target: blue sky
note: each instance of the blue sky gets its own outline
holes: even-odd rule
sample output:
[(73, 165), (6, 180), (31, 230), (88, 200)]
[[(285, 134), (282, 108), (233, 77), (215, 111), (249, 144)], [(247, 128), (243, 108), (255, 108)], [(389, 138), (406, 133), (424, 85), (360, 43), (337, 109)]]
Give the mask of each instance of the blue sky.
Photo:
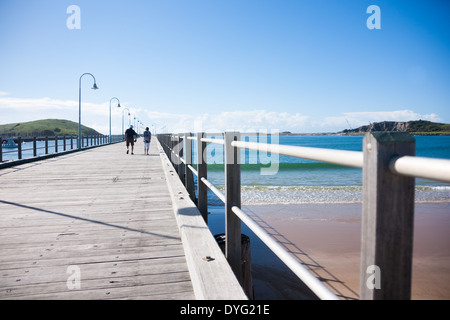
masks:
[[(83, 76), (82, 123), (108, 133), (109, 101), (115, 96), (145, 125), (171, 131), (277, 130), (299, 132), (331, 132), (385, 120), (404, 121), (422, 119), (450, 123), (450, 1), (312, 0), (133, 0), (126, 1), (29, 0), (1, 0), (0, 5), (0, 124), (50, 118), (67, 119), (78, 122), (78, 79), (86, 71), (95, 75), (100, 91), (90, 90), (92, 79)], [(80, 7), (81, 30), (67, 29), (67, 9), (71, 4)], [(377, 5), (381, 11), (381, 29), (369, 30), (365, 21), (372, 15), (365, 12), (370, 5)], [(113, 133), (121, 133), (121, 112), (113, 101)]]

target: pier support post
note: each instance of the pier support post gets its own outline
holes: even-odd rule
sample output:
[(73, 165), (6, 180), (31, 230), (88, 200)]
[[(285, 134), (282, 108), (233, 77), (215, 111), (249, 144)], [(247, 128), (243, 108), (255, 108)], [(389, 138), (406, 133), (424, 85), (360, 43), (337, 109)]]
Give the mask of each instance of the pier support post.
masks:
[(185, 133), (184, 135), (185, 147), (185, 185), (188, 192), (190, 196), (191, 200), (195, 202), (195, 196), (194, 183), (193, 174), (189, 167), (187, 166), (192, 166), (192, 140), (191, 140), (187, 138), (192, 136), (192, 133)]
[(37, 155), (37, 138), (35, 137), (33, 137), (33, 156), (36, 157)]
[(232, 207), (241, 207), (241, 183), (240, 160), (240, 149), (232, 147), (231, 142), (240, 140), (240, 132), (226, 132), (224, 135), (225, 171), (225, 232), (226, 238), (225, 255), (239, 282), (242, 284), (241, 253), (241, 219), (232, 211)]
[(198, 208), (203, 217), (206, 224), (208, 224), (208, 206), (207, 191), (208, 189), (206, 185), (202, 182), (202, 178), (207, 179), (207, 167), (206, 150), (207, 144), (200, 140), (207, 136), (203, 131), (202, 133), (197, 133), (197, 170), (198, 174), (197, 181), (198, 205)]
[(171, 144), (172, 162), (178, 175), (179, 175), (179, 171), (180, 163), (179, 158), (176, 157), (176, 151), (179, 142), (177, 136), (174, 134), (172, 134), (171, 137)]
[(18, 150), (18, 159), (21, 160), (22, 158), (22, 138), (20, 137), (19, 136), (17, 140)]
[(185, 171), (186, 173), (185, 166), (182, 160), (184, 156), (184, 134), (180, 134), (182, 133), (178, 134), (176, 150), (178, 157), (177, 162), (178, 160), (179, 166), (179, 175), (181, 182), (182, 180), (183, 185), (185, 185)]
[(414, 194), (415, 180), (411, 177), (400, 176), (392, 173), (389, 168), (390, 161), (396, 156), (415, 155), (415, 139), (407, 133), (376, 132), (367, 134), (363, 143), (364, 155), (363, 178), (363, 201), (360, 288), (360, 299), (367, 300), (379, 300), (410, 299), (411, 293), (414, 210)]
[[(242, 259), (241, 263), (242, 277), (242, 281), (240, 284), (248, 298), (251, 300), (254, 300), (253, 287), (251, 268), (251, 249), (250, 238), (246, 235), (242, 233), (241, 240), (241, 255)], [(225, 234), (214, 235), (215, 239), (223, 253), (225, 254), (226, 238)]]

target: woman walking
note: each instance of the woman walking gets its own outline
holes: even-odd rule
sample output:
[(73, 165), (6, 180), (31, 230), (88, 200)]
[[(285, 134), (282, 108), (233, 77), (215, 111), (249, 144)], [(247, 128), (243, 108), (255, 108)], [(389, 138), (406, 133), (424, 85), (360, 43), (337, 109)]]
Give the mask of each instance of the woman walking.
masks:
[(149, 154), (149, 150), (151, 139), (151, 132), (150, 132), (148, 127), (146, 127), (146, 129), (143, 134), (144, 140), (144, 154), (148, 155)]

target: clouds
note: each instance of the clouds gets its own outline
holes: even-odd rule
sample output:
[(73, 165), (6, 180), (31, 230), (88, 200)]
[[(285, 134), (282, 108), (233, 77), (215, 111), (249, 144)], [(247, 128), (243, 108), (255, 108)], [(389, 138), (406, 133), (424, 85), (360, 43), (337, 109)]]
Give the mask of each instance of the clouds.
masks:
[[(63, 119), (78, 122), (79, 106), (79, 102), (72, 100), (60, 100), (47, 97), (41, 98), (22, 98), (12, 97), (6, 92), (0, 92), (0, 124), (23, 122), (44, 119)], [(102, 133), (109, 133), (109, 102), (99, 103), (82, 102), (82, 123)], [(113, 128), (116, 133), (121, 132), (121, 122), (116, 119)], [(121, 111), (117, 110), (113, 104), (112, 113), (112, 117), (117, 118), (121, 116)]]
[(188, 114), (174, 114), (155, 112), (147, 112), (147, 115), (155, 125), (157, 130), (176, 132), (218, 132), (231, 131), (252, 132), (262, 130), (289, 130), (289, 128), (299, 130), (302, 128), (307, 128), (309, 118), (298, 113), (294, 114), (288, 113), (271, 112), (264, 110), (253, 110), (249, 111), (240, 111), (222, 112), (214, 114), (210, 113), (206, 113), (198, 115)]
[(375, 122), (388, 121), (400, 121), (423, 120), (438, 122), (443, 121), (436, 113), (426, 114), (422, 114), (406, 109), (404, 110), (384, 111), (362, 112), (354, 112), (344, 113), (338, 116), (326, 117), (323, 123), (323, 127), (340, 127), (339, 131), (346, 128), (355, 128)]
[[(218, 132), (231, 131), (252, 132), (265, 130), (288, 131), (298, 133), (336, 132), (380, 121), (394, 121), (427, 120), (437, 122), (443, 121), (437, 113), (423, 114), (407, 109), (384, 111), (345, 112), (335, 115), (311, 117), (298, 113), (280, 112), (261, 109), (198, 114), (159, 112), (129, 107), (132, 123), (135, 116), (145, 126), (153, 127), (158, 132)], [(22, 98), (12, 97), (6, 92), (0, 91), (0, 124), (29, 121), (50, 118), (65, 119), (78, 122), (78, 101), (70, 100), (61, 100), (49, 98)], [(109, 102), (98, 103), (82, 102), (82, 123), (105, 134), (109, 132)], [(129, 124), (128, 112), (124, 112), (128, 102), (122, 102), (122, 109), (117, 109), (115, 102), (112, 106), (112, 130), (114, 135), (122, 132), (122, 115), (125, 127)]]
[(177, 132), (197, 132), (201, 131), (210, 132), (238, 131), (245, 132), (251, 132), (263, 130), (269, 130), (288, 131), (299, 133), (338, 132), (350, 127), (354, 128), (374, 122), (385, 121), (395, 121), (426, 120), (438, 122), (442, 119), (436, 114), (422, 114), (409, 110), (400, 110), (376, 112), (355, 112), (345, 113), (335, 116), (312, 118), (299, 113), (277, 112), (262, 110), (253, 110), (251, 111), (241, 111), (223, 112), (215, 114), (206, 113), (198, 116), (190, 114), (175, 114), (152, 112), (147, 112), (148, 117), (154, 122), (158, 131)]

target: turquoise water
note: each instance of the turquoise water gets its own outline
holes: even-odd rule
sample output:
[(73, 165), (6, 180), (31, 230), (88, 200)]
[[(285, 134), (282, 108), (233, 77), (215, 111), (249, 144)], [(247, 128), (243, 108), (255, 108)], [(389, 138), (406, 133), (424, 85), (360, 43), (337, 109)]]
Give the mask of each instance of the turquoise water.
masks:
[[(361, 201), (362, 185), (362, 170), (303, 159), (264, 153), (246, 150), (241, 152), (241, 178), (243, 203), (252, 204), (309, 203), (353, 203)], [(310, 147), (356, 151), (362, 151), (363, 136), (312, 135), (314, 136), (296, 135), (274, 137), (271, 141), (264, 137), (259, 138), (262, 143), (278, 143), (284, 145)], [(450, 159), (450, 136), (416, 136), (416, 156), (436, 158)], [(416, 200), (422, 202), (448, 201), (450, 197), (450, 184), (423, 179), (416, 179)], [(222, 190), (224, 184), (223, 145), (208, 144), (207, 152), (208, 172), (208, 180)], [(222, 205), (221, 201), (211, 193), (210, 198), (210, 205)], [(256, 136), (241, 137), (241, 140), (256, 142)], [(195, 154), (196, 147), (194, 142), (193, 150)], [(263, 167), (267, 171), (261, 171)], [(193, 159), (197, 159), (194, 154)]]

